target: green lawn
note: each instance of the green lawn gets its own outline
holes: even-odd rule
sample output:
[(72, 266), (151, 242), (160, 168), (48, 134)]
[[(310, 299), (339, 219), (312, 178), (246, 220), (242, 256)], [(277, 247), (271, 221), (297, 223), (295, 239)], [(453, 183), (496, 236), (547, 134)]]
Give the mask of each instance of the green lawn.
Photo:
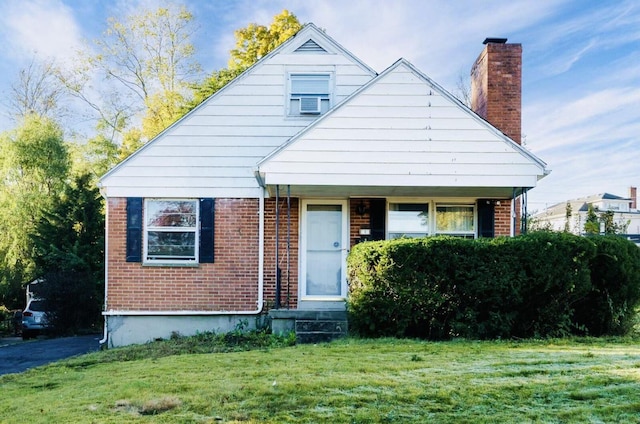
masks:
[(373, 340), (347, 339), (327, 344), (273, 347), (237, 352), (171, 355), (161, 343), (132, 350), (116, 349), (83, 356), (23, 373), (0, 377), (0, 422), (59, 423), (117, 423), (124, 422), (189, 423), (250, 422), (263, 423), (382, 423), (397, 422), (438, 423), (496, 423), (513, 422), (558, 423), (617, 423), (640, 422), (640, 339), (586, 339), (510, 342), (481, 342), (459, 341), (438, 343), (395, 339)]

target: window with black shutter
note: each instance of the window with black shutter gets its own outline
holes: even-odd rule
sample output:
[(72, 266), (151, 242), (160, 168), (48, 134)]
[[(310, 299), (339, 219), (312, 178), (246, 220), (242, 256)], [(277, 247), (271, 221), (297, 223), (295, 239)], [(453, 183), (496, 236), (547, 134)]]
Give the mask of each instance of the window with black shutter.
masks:
[(127, 235), (126, 262), (165, 263), (169, 264), (194, 263), (212, 263), (214, 259), (214, 199), (210, 198), (198, 199), (155, 199), (127, 198)]

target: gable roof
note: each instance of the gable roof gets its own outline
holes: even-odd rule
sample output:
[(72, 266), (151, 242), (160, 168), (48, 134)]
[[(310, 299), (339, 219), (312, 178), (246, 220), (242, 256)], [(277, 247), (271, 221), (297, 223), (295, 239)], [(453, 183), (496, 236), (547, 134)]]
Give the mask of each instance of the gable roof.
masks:
[[(220, 132), (223, 127), (229, 128), (231, 124), (227, 121), (222, 124), (217, 123), (222, 117), (216, 115), (221, 108), (217, 105), (240, 90), (245, 96), (256, 91), (255, 82), (246, 83), (262, 72), (261, 78), (274, 82), (272, 87), (281, 97), (284, 90), (275, 86), (284, 84), (284, 80), (276, 76), (272, 71), (264, 72), (265, 66), (273, 64), (280, 66), (287, 63), (312, 64), (321, 59), (325, 66), (337, 67), (336, 62), (350, 66), (351, 77), (355, 82), (359, 77), (358, 87), (375, 76), (376, 72), (313, 24), (309, 23), (285, 42), (263, 57), (237, 77), (102, 176), (98, 183), (105, 195), (132, 196), (143, 191), (147, 195), (163, 195), (169, 192), (176, 192), (182, 195), (194, 196), (209, 190), (208, 196), (236, 195), (240, 197), (261, 191), (252, 173), (256, 162), (307, 125), (308, 121), (286, 120), (285, 116), (278, 117), (281, 122), (270, 123), (272, 134), (260, 141), (249, 146), (221, 145), (221, 139), (228, 136), (230, 130)], [(202, 160), (203, 148), (210, 148), (211, 158), (216, 157), (212, 150), (226, 148), (221, 156), (234, 155), (233, 171), (228, 163), (224, 171), (213, 162), (190, 168), (187, 162), (188, 155)], [(256, 125), (249, 114), (243, 114), (246, 122), (235, 121), (236, 129), (245, 128), (248, 133)], [(173, 165), (172, 175), (164, 174), (162, 169), (154, 170), (154, 163), (160, 162), (159, 156), (164, 157), (169, 166)], [(187, 138), (199, 137), (198, 145), (190, 145), (183, 141)], [(346, 87), (341, 96), (349, 95), (357, 87)], [(212, 194), (211, 187), (226, 187)], [(266, 118), (258, 112), (254, 121)], [(250, 137), (256, 138), (255, 134), (242, 134)], [(192, 186), (185, 186), (190, 178)], [(151, 181), (155, 175), (157, 182)], [(243, 150), (239, 153), (228, 153)], [(161, 150), (166, 153), (157, 154)]]
[(514, 186), (520, 190), (534, 187), (537, 180), (548, 174), (545, 163), (473, 112), (448, 92), (404, 59), (400, 59), (337, 106), (258, 163), (256, 171), (266, 185), (281, 184), (307, 186), (307, 193), (314, 192), (310, 187), (331, 187), (348, 185), (351, 193), (357, 193), (356, 187), (368, 187), (367, 193), (375, 195), (373, 187), (379, 187), (381, 192), (392, 192), (401, 195), (436, 195), (445, 191), (469, 196), (468, 187), (493, 187), (497, 189), (489, 192), (506, 197), (512, 197)]

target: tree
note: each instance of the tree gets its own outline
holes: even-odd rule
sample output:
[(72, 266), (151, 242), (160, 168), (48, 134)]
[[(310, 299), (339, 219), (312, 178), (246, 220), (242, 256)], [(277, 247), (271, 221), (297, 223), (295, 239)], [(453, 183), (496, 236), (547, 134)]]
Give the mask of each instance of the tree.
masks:
[(193, 98), (183, 109), (183, 113), (187, 113), (239, 75), (261, 58), (277, 47), (299, 31), (302, 25), (294, 14), (285, 9), (279, 14), (274, 16), (273, 20), (269, 27), (253, 23), (244, 28), (235, 31), (236, 47), (230, 51), (230, 58), (228, 67), (213, 72), (200, 83), (192, 86)]
[(572, 207), (569, 201), (566, 204), (565, 211), (565, 215), (564, 232), (571, 232), (570, 223), (572, 215)]
[[(136, 116), (143, 122), (142, 141), (152, 138), (182, 115), (182, 108), (189, 94), (189, 85), (200, 72), (200, 65), (193, 59), (194, 49), (190, 39), (194, 31), (193, 16), (185, 7), (171, 4), (154, 10), (142, 10), (123, 19), (109, 18), (107, 29), (96, 43), (98, 54), (92, 55), (85, 53), (79, 68), (61, 74), (60, 77), (70, 91), (97, 112), (102, 128), (110, 131), (102, 135), (119, 142), (126, 131), (130, 130)], [(90, 83), (96, 78), (106, 85), (105, 92), (95, 93)]]
[(455, 97), (468, 107), (471, 108), (471, 84), (469, 79), (467, 75), (462, 72), (460, 72), (456, 81), (456, 86), (454, 92)]
[(17, 128), (0, 136), (0, 302), (12, 308), (22, 306), (23, 300), (20, 293), (22, 285), (38, 276), (32, 256), (33, 246), (29, 238), (40, 218), (62, 192), (67, 181), (70, 164), (68, 151), (63, 139), (62, 129), (51, 119), (28, 114)]
[(589, 205), (588, 208), (586, 220), (584, 226), (584, 232), (589, 235), (596, 235), (600, 233), (600, 223), (598, 217), (596, 213), (596, 209), (591, 205)]
[(200, 72), (200, 67), (193, 58), (194, 49), (190, 39), (194, 31), (193, 24), (193, 15), (183, 6), (170, 5), (152, 10), (144, 10), (137, 14), (129, 16), (122, 23), (112, 17), (108, 21), (108, 28), (97, 44), (102, 53), (92, 59), (95, 66), (104, 72), (107, 77), (119, 82), (119, 86), (140, 99), (140, 109), (146, 107), (145, 119), (149, 122), (143, 130), (143, 134), (148, 140), (172, 123), (179, 117), (178, 113), (187, 92), (188, 82)]
[(76, 143), (71, 145), (71, 151), (74, 162), (73, 167), (73, 171), (74, 175), (88, 174), (92, 176), (94, 180), (103, 175), (119, 161), (119, 155), (122, 148), (102, 134), (98, 134), (84, 143)]
[(616, 223), (614, 219), (616, 214), (611, 210), (600, 213), (600, 220), (603, 224), (604, 228), (604, 233), (608, 235), (625, 234), (628, 228), (629, 222), (625, 223)]
[(228, 66), (230, 70), (242, 69), (243, 70), (250, 66), (298, 32), (303, 27), (295, 15), (285, 9), (279, 14), (274, 16), (273, 20), (269, 27), (253, 23), (244, 28), (235, 31), (236, 47), (229, 52), (231, 56)]
[(192, 86), (193, 94), (193, 98), (183, 109), (183, 113), (185, 114), (197, 106), (209, 97), (221, 89), (244, 71), (240, 68), (233, 70), (224, 68), (213, 72), (201, 82)]
[(64, 87), (56, 76), (57, 72), (53, 59), (48, 59), (40, 61), (33, 57), (27, 66), (19, 71), (17, 78), (11, 85), (10, 94), (8, 101), (9, 114), (18, 121), (32, 114), (56, 119), (60, 119), (66, 114), (66, 110), (60, 104), (65, 94)]
[(30, 236), (33, 247), (34, 261), (39, 274), (43, 276), (42, 295), (47, 302), (47, 309), (51, 314), (53, 327), (59, 334), (99, 324), (104, 286), (104, 225), (103, 200), (89, 173), (75, 176), (72, 184), (67, 186), (62, 196), (54, 202), (51, 210), (45, 211)]

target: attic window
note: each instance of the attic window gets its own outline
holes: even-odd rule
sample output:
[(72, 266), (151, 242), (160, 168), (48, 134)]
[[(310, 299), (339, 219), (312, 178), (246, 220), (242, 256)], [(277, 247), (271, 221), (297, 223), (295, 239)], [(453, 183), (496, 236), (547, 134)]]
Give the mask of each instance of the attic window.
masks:
[(288, 116), (313, 116), (322, 114), (328, 111), (330, 107), (331, 89), (331, 74), (289, 74), (289, 103)]
[(300, 53), (327, 53), (325, 49), (324, 49), (313, 40), (311, 38), (295, 50), (295, 52)]

